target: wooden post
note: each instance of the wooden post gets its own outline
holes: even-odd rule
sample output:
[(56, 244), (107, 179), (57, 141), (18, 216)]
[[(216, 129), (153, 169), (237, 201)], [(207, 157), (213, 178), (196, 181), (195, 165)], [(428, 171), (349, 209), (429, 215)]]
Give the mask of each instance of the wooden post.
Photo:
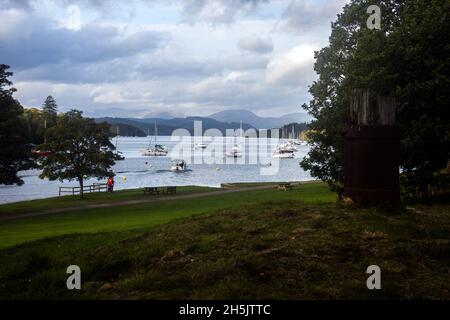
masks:
[(400, 202), (399, 172), (400, 128), (394, 124), (396, 111), (394, 98), (375, 95), (368, 90), (356, 89), (352, 92), (350, 103), (350, 121), (351, 125), (345, 133), (344, 162), (344, 194), (357, 203), (370, 204), (385, 202)]

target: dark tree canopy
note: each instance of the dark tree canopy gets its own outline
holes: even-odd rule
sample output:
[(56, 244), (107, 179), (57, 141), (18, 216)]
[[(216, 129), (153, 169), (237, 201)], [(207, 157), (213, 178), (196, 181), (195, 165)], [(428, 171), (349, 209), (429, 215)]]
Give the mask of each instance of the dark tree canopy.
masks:
[[(308, 155), (300, 164), (303, 168), (311, 171), (312, 175), (328, 182), (333, 190), (341, 191), (343, 178), (343, 138), (340, 132), (349, 126), (349, 97), (352, 88), (366, 88), (378, 94), (393, 97), (398, 101), (397, 119), (403, 134), (401, 145), (401, 162), (403, 186), (410, 189), (426, 189), (434, 180), (438, 171), (445, 167), (450, 156), (449, 115), (448, 106), (450, 102), (450, 47), (447, 42), (450, 32), (450, 1), (396, 0), (382, 1), (352, 0), (344, 9), (333, 24), (328, 46), (316, 53), (315, 70), (320, 77), (310, 86), (310, 92), (313, 97), (309, 104), (302, 106), (317, 119), (311, 125), (312, 148)], [(374, 4), (378, 5), (382, 11), (381, 30), (369, 30), (365, 24), (369, 15), (366, 11), (369, 6)]]
[[(113, 174), (111, 168), (120, 157), (114, 152), (115, 148), (110, 139), (109, 125), (105, 123), (98, 124), (92, 119), (82, 117), (82, 112), (77, 110), (72, 110), (57, 117), (57, 122), (55, 126), (47, 130), (46, 135), (46, 143), (40, 146), (40, 150), (45, 150), (49, 152), (49, 156), (42, 161), (43, 171), (40, 177), (52, 180), (78, 180), (82, 192), (85, 179), (93, 177), (100, 179)], [(83, 197), (83, 191), (80, 196)]]
[(9, 66), (0, 63), (0, 184), (4, 184), (8, 185), (15, 184), (22, 185), (23, 181), (18, 175), (19, 171), (27, 169), (31, 166), (31, 158), (30, 147), (28, 139), (28, 133), (22, 117), (23, 113), (23, 109), (19, 102), (13, 98), (13, 93), (17, 90), (10, 87), (12, 83), (8, 78), (14, 74), (8, 71)]

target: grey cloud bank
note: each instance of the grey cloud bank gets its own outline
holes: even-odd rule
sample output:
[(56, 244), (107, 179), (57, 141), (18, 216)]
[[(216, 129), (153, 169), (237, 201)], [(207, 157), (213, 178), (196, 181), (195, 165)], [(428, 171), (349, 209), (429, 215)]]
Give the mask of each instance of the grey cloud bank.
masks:
[[(10, 64), (15, 74), (13, 80), (18, 90), (17, 97), (26, 107), (39, 106), (48, 94), (53, 94), (62, 110), (76, 107), (93, 114), (112, 107), (130, 111), (139, 110), (176, 112), (187, 115), (204, 115), (228, 109), (247, 109), (262, 115), (283, 114), (302, 111), (299, 106), (309, 99), (308, 86), (315, 77), (313, 69), (313, 52), (326, 44), (330, 23), (344, 1), (264, 1), (222, 0), (204, 1), (198, 0), (184, 1), (132, 0), (128, 4), (104, 1), (85, 0), (52, 2), (48, 8), (39, 6), (49, 2), (40, 0), (4, 1), (0, 3), (0, 63)], [(68, 4), (79, 4), (83, 22), (78, 30), (69, 29), (64, 22)], [(272, 18), (262, 13), (261, 9), (274, 12)]]

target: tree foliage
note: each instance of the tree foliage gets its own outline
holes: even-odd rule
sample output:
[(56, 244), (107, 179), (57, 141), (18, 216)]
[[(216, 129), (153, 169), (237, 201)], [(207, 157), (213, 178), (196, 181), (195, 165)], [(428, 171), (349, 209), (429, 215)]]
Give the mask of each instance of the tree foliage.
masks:
[(17, 90), (11, 87), (12, 83), (8, 78), (14, 74), (8, 71), (9, 66), (0, 63), (0, 184), (4, 184), (9, 185), (14, 184), (23, 185), (22, 179), (18, 176), (18, 172), (29, 168), (32, 163), (27, 131), (22, 117), (23, 113), (23, 109), (19, 102), (13, 98), (13, 93)]
[(52, 96), (48, 96), (42, 106), (43, 115), (45, 123), (45, 127), (48, 128), (55, 125), (56, 124), (57, 112), (57, 104), (55, 100)]
[(47, 130), (46, 135), (46, 142), (39, 149), (48, 151), (49, 155), (42, 161), (43, 171), (40, 177), (52, 180), (78, 180), (81, 190), (80, 194), (83, 198), (83, 188), (85, 179), (93, 177), (100, 179), (113, 174), (110, 169), (120, 157), (114, 152), (115, 148), (110, 139), (109, 125), (105, 123), (98, 124), (92, 119), (82, 117), (82, 111), (72, 110), (57, 117), (57, 122), (55, 126)]
[[(366, 88), (376, 93), (395, 97), (398, 102), (398, 123), (402, 129), (401, 154), (402, 182), (406, 188), (426, 190), (427, 186), (432, 183), (436, 172), (444, 168), (450, 155), (449, 116), (450, 47), (447, 40), (450, 33), (450, 1), (394, 0), (380, 1), (352, 0), (344, 9), (333, 24), (328, 46), (315, 53), (315, 70), (319, 76), (309, 89), (313, 99), (303, 107), (317, 119), (311, 124), (311, 150), (301, 164), (304, 169), (310, 170), (312, 175), (328, 182), (333, 190), (342, 191), (343, 173), (343, 143), (342, 130), (349, 126), (349, 95), (352, 88)], [(368, 15), (366, 11), (369, 6), (374, 4), (379, 5), (382, 13), (381, 30), (369, 30), (366, 26)]]

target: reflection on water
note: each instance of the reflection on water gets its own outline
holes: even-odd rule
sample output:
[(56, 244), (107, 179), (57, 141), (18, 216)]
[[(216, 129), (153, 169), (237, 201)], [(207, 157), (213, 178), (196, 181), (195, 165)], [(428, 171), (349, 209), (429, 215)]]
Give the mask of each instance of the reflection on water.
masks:
[[(286, 159), (280, 160), (278, 169), (274, 175), (262, 175), (261, 170), (270, 166), (271, 159), (269, 150), (266, 160), (255, 164), (242, 164), (236, 163), (228, 164), (229, 159), (222, 158), (222, 164), (188, 163), (188, 170), (184, 172), (170, 172), (171, 157), (142, 157), (140, 151), (148, 146), (150, 138), (119, 137), (118, 142), (118, 150), (125, 156), (125, 160), (117, 162), (113, 169), (117, 176), (115, 189), (139, 188), (146, 186), (174, 186), (193, 185), (219, 187), (221, 183), (247, 182), (297, 181), (310, 180), (311, 176), (300, 168), (299, 162), (309, 151), (309, 146), (297, 146), (298, 150), (294, 159)], [(23, 186), (0, 186), (0, 203), (15, 202), (25, 200), (58, 196), (58, 186), (77, 186), (77, 182), (41, 180), (38, 176), (40, 172), (36, 170), (30, 170), (21, 174), (25, 183)], [(259, 141), (256, 139), (245, 139), (246, 153), (248, 157), (254, 156), (255, 145)], [(171, 151), (178, 142), (171, 141), (171, 137), (158, 137), (158, 142), (167, 145)], [(99, 181), (95, 179), (88, 179), (85, 184), (91, 184)], [(202, 150), (192, 150), (193, 154), (201, 155)], [(273, 140), (271, 147), (274, 151), (277, 142)], [(188, 143), (185, 147), (188, 149), (192, 146)], [(221, 144), (216, 140), (213, 144)], [(237, 158), (236, 162), (243, 161)], [(205, 143), (210, 143), (205, 139)]]

